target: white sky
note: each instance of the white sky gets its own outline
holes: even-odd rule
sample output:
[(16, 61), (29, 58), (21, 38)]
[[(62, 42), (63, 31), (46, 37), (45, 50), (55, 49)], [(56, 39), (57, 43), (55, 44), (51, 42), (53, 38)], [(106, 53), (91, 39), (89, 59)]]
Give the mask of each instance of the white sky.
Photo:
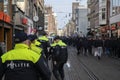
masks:
[[(73, 12), (72, 11), (72, 2), (75, 2), (76, 0), (45, 0), (45, 5), (49, 5), (53, 7), (53, 13), (54, 11), (57, 15), (57, 20), (58, 26), (56, 27), (61, 28), (63, 28), (65, 24), (69, 21), (71, 17), (69, 17), (69, 13)], [(87, 5), (87, 0), (78, 0), (79, 1), (81, 5)]]

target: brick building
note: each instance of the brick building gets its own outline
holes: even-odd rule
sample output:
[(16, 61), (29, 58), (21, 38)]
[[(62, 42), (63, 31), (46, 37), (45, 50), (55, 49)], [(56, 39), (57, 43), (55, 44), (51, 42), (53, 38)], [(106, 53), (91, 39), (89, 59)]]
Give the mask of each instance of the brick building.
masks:
[(51, 35), (53, 33), (57, 34), (57, 27), (56, 16), (54, 12), (53, 11), (51, 6), (46, 6), (45, 9), (45, 31), (49, 34), (47, 35)]

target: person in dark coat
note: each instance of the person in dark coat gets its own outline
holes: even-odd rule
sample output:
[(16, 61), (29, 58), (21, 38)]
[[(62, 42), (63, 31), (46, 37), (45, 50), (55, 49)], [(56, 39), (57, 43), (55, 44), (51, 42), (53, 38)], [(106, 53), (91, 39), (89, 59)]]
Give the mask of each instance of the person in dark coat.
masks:
[(47, 61), (49, 56), (48, 49), (50, 46), (49, 39), (47, 37), (47, 33), (45, 31), (41, 31), (39, 38), (38, 36), (38, 40), (41, 44), (41, 48), (43, 49), (44, 54), (46, 58)]

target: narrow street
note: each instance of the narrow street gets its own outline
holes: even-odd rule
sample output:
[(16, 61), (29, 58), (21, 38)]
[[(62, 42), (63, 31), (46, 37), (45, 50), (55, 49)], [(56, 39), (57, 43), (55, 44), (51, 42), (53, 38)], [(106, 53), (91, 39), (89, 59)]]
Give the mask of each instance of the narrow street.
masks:
[(101, 60), (97, 60), (97, 58), (92, 56), (83, 56), (82, 54), (77, 56), (76, 53), (76, 49), (72, 47), (68, 47), (69, 54), (69, 58), (67, 63), (66, 63), (64, 67), (65, 71), (65, 80), (119, 80), (120, 78), (120, 61), (115, 59), (106, 57), (102, 57), (102, 59)]

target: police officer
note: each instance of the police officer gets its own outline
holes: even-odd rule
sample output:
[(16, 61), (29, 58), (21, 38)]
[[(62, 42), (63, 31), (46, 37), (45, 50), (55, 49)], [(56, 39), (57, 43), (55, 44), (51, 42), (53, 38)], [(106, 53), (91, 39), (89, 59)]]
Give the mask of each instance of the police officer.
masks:
[[(44, 54), (43, 49), (39, 46), (41, 46), (41, 43), (37, 41), (37, 36), (32, 34), (31, 34), (29, 35), (28, 36), (29, 40), (31, 41), (31, 45), (30, 46), (31, 50), (32, 50), (42, 56), (43, 56), (43, 57), (47, 64), (48, 65), (48, 63), (45, 55)], [(50, 66), (48, 66), (48, 67), (49, 67)]]
[(38, 43), (37, 39), (36, 41), (37, 37), (38, 36), (32, 34), (28, 35), (28, 37), (31, 42), (31, 46), (30, 44), (31, 51), (32, 50), (39, 54), (40, 56), (42, 52), (42, 48), (40, 48), (40, 44), (41, 45), (39, 41)]
[(45, 31), (41, 31), (40, 35), (38, 39), (38, 40), (41, 44), (42, 48), (47, 60), (48, 60), (49, 53), (48, 52), (48, 47), (50, 47), (49, 40), (47, 37), (47, 33)]
[[(27, 34), (23, 32), (20, 32), (15, 34), (15, 42), (16, 44), (14, 49), (7, 52), (1, 56), (0, 61), (0, 80), (2, 80), (3, 75), (5, 75), (4, 80), (39, 80), (39, 76), (43, 76), (42, 77), (42, 80), (50, 80), (51, 73), (50, 72), (50, 71), (46, 65), (46, 64), (42, 56), (40, 55), (39, 55), (30, 49), (29, 48), (30, 44), (30, 40), (28, 40), (28, 38)], [(39, 72), (39, 75), (38, 74)]]
[(54, 42), (55, 43), (51, 44), (50, 53), (52, 55), (53, 69), (53, 73), (55, 77), (57, 80), (62, 80), (60, 79), (64, 80), (64, 71), (63, 67), (67, 60), (68, 56), (67, 50), (67, 46), (63, 41), (62, 43), (62, 39), (61, 41), (59, 36), (56, 36), (54, 40)]

